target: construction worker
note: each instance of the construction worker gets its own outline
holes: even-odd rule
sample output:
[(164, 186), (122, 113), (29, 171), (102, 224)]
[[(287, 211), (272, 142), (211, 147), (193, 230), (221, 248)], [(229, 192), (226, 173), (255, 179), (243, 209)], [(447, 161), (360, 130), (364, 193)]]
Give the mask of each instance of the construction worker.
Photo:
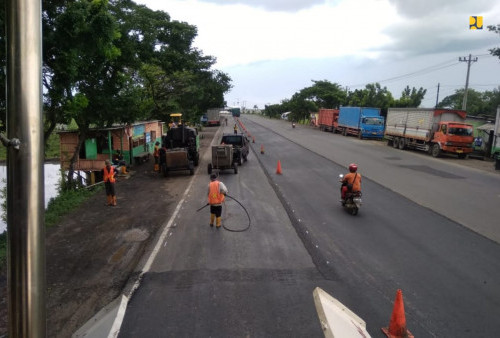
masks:
[(154, 171), (158, 172), (159, 170), (159, 160), (160, 154), (159, 152), (160, 148), (160, 144), (158, 141), (155, 143), (154, 150), (153, 154), (155, 162), (154, 167)]
[(220, 229), (221, 225), (222, 205), (225, 199), (225, 195), (227, 194), (227, 189), (225, 185), (217, 179), (217, 175), (213, 173), (209, 176), (211, 181), (209, 184), (208, 189), (208, 203), (210, 206), (210, 227), (214, 227), (214, 221), (216, 221), (216, 228)]
[(116, 172), (109, 159), (105, 160), (105, 167), (102, 169), (103, 179), (105, 186), (107, 198), (107, 205), (110, 206), (116, 206), (115, 181), (115, 176)]

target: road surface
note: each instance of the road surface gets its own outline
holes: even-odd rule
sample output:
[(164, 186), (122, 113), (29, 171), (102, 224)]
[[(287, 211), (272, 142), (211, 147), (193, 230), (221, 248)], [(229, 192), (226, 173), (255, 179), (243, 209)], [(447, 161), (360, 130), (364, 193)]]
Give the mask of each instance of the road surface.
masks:
[[(366, 321), (368, 330), (373, 337), (383, 336), (379, 328), (388, 325), (396, 290), (403, 290), (408, 327), (416, 337), (484, 337), (496, 335), (500, 328), (496, 315), (500, 300), (500, 249), (494, 229), (498, 219), (498, 210), (484, 211), (489, 203), (498, 203), (498, 177), (440, 162), (433, 158), (327, 133), (300, 126), (294, 129), (282, 122), (244, 116), (241, 120), (256, 141), (249, 157), (235, 176), (230, 170), (221, 174), (221, 180), (229, 187), (229, 194), (241, 202), (250, 214), (251, 226), (247, 232), (233, 232), (210, 228), (208, 210), (195, 211), (205, 204), (208, 176), (205, 169), (210, 160), (206, 153), (175, 218), (167, 229), (154, 260), (129, 303), (119, 337), (190, 336), (241, 337), (245, 336), (321, 337), (322, 333), (314, 306), (312, 291), (317, 285), (330, 293)], [(338, 174), (352, 161), (359, 163), (363, 179), (363, 206), (358, 216), (347, 215), (338, 202)], [(223, 215), (223, 224), (230, 229), (244, 229), (248, 223), (244, 210), (235, 202), (227, 200)], [(480, 189), (489, 199), (483, 207), (470, 193)], [(282, 167), (282, 175), (275, 174), (278, 159)], [(262, 144), (266, 154), (259, 154)]]

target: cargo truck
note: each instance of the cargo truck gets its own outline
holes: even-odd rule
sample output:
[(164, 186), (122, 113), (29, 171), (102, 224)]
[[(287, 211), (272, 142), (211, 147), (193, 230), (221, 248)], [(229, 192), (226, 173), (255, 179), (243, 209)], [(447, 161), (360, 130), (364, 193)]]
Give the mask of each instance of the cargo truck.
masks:
[(207, 126), (220, 126), (220, 116), (219, 112), (225, 110), (222, 108), (211, 108), (213, 109), (208, 109), (206, 114), (207, 118)]
[(466, 113), (464, 110), (404, 108), (389, 108), (387, 118), (385, 137), (388, 141), (388, 145), (392, 145), (395, 148), (403, 149), (408, 148), (426, 151), (434, 157), (439, 157), (443, 152), (456, 154), (460, 158), (464, 158), (473, 151), (473, 126), (465, 123)]
[(327, 109), (321, 108), (323, 109), (319, 109), (318, 118), (318, 123), (321, 131), (329, 131), (333, 132), (336, 128), (338, 123), (339, 110), (337, 109)]
[(361, 139), (364, 138), (369, 138), (382, 139), (384, 135), (384, 117), (380, 116), (380, 108), (356, 107), (341, 107), (339, 111), (338, 124), (335, 130), (345, 136), (350, 135), (354, 135)]

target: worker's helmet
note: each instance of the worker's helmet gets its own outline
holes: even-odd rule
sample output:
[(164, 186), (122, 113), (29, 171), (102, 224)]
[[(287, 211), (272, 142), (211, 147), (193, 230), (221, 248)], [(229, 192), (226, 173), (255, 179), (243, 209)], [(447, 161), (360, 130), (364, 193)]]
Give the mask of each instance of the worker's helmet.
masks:
[(210, 176), (210, 179), (213, 181), (217, 179), (217, 175), (214, 173), (213, 172)]
[(356, 164), (355, 163), (351, 163), (349, 166), (349, 171), (352, 173), (356, 172), (358, 168)]

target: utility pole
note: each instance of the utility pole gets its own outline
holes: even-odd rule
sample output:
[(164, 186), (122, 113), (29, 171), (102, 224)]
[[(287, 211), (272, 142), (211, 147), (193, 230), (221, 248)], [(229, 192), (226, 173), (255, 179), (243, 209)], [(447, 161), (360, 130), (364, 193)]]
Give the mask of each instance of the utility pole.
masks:
[(8, 292), (8, 336), (13, 338), (22, 337), (46, 337), (45, 270), (44, 183), (43, 158), (44, 154), (42, 106), (42, 32), (41, 17), (42, 9), (40, 0), (6, 0), (5, 5), (7, 53), (7, 141), (7, 173), (7, 252), (8, 278), (7, 282)]
[(437, 94), (435, 108), (439, 107), (438, 106), (439, 99), (440, 83), (438, 83), (437, 90)]
[(459, 57), (459, 61), (462, 62), (467, 62), (468, 65), (467, 70), (466, 82), (465, 86), (464, 95), (462, 106), (462, 110), (466, 110), (467, 98), (468, 89), (469, 79), (470, 70), (471, 62), (477, 62), (478, 58), (477, 57), (473, 58), (472, 59), (471, 54), (469, 54), (468, 58), (466, 57)]

